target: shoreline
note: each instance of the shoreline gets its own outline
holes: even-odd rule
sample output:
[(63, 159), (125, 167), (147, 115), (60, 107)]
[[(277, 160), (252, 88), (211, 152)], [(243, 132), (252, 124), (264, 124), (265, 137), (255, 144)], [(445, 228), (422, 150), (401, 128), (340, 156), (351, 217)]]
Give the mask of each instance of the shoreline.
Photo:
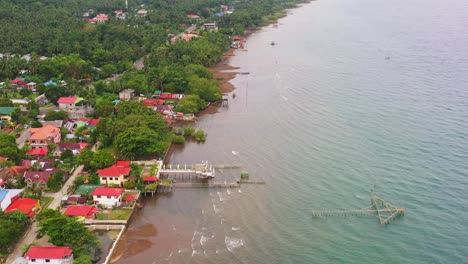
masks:
[[(228, 94), (233, 92), (237, 89), (230, 81), (234, 79), (240, 72), (238, 67), (230, 65), (230, 58), (236, 55), (236, 50), (244, 51), (248, 51), (246, 48), (238, 49), (229, 48), (222, 56), (221, 61), (208, 68), (213, 75), (213, 79), (217, 81), (222, 94)], [(120, 240), (116, 242), (115, 250), (111, 256), (109, 263), (118, 263), (124, 259), (129, 230), (128, 229), (132, 224), (134, 215), (128, 220), (127, 227)], [(267, 24), (259, 26), (256, 28), (245, 29), (243, 39), (244, 37), (246, 43), (249, 36), (257, 32), (263, 28), (271, 25), (278, 26), (278, 20), (288, 16), (287, 10), (298, 8), (313, 1), (314, 0), (306, 0), (301, 3), (298, 3), (294, 8), (287, 8), (282, 11), (285, 15)], [(214, 114), (218, 113), (218, 109), (222, 106), (222, 102), (216, 102), (214, 103), (210, 103), (207, 108), (196, 114), (197, 117), (209, 114)], [(171, 157), (176, 150), (183, 149), (185, 145), (171, 144), (163, 157), (163, 162), (166, 163), (170, 162)], [(149, 240), (145, 240), (145, 245), (143, 245), (135, 252), (132, 255), (138, 254), (151, 246), (152, 244)]]

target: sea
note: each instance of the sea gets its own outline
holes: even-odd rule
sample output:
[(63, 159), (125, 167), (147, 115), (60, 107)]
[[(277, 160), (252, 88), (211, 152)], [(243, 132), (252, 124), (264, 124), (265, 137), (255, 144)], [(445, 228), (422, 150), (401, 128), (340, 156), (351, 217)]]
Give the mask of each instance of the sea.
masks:
[[(217, 113), (201, 116), (194, 125), (208, 134), (206, 143), (188, 142), (170, 154), (170, 163), (188, 164), (208, 161), (213, 164), (238, 164), (249, 173), (249, 180), (266, 184), (245, 184), (238, 188), (177, 188), (173, 192), (145, 198), (143, 209), (136, 212), (124, 237), (119, 263), (257, 263), (261, 264), (306, 263), (468, 263), (468, 0), (317, 0), (288, 11), (287, 17), (249, 36), (244, 50), (237, 50), (228, 63), (246, 74), (239, 74), (232, 82), (237, 89), (229, 95), (228, 107), (221, 107)], [(324, 210), (352, 210), (370, 207), (372, 194), (377, 194), (390, 204), (405, 209), (405, 214), (382, 226), (374, 215), (345, 215), (315, 216), (314, 212)], [(224, 169), (219, 172), (213, 181), (228, 182), (240, 177), (238, 171)]]

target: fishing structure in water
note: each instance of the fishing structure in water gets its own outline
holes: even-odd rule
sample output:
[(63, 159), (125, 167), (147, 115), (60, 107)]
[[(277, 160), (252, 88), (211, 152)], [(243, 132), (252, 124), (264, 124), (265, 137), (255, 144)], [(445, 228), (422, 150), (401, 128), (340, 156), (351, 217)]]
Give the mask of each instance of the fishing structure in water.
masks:
[(338, 215), (355, 215), (362, 214), (366, 215), (377, 216), (381, 225), (388, 224), (392, 220), (401, 215), (404, 215), (405, 209), (400, 207), (397, 207), (387, 202), (382, 198), (375, 194), (371, 194), (371, 206), (365, 208), (353, 210), (334, 210), (314, 211), (312, 212), (313, 216), (317, 216), (319, 217), (323, 216)]

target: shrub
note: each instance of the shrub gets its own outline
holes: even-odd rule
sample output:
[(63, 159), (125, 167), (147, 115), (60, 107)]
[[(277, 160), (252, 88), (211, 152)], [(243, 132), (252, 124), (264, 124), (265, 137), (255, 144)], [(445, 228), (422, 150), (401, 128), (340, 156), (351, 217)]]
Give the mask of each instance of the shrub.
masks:
[(175, 144), (184, 144), (185, 142), (185, 138), (183, 136), (175, 135), (173, 138), (172, 142)]
[(199, 130), (195, 132), (193, 136), (194, 136), (198, 143), (199, 142), (205, 142), (206, 140), (206, 135), (203, 130)]
[(183, 135), (189, 137), (192, 136), (194, 134), (195, 130), (193, 127), (185, 127), (184, 130), (183, 134), (185, 134)]
[(135, 187), (135, 182), (131, 181), (128, 181), (124, 183), (123, 186), (125, 189), (134, 189)]

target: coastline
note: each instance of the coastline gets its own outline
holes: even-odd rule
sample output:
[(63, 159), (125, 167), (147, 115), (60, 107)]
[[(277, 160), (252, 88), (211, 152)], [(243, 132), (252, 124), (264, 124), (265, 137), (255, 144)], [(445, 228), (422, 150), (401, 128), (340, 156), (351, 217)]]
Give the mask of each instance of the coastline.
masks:
[[(234, 79), (241, 72), (237, 71), (241, 68), (230, 65), (230, 59), (234, 56), (236, 56), (236, 50), (244, 51), (248, 51), (246, 48), (238, 49), (229, 48), (223, 55), (221, 61), (208, 68), (213, 74), (213, 79), (217, 81), (222, 94), (226, 94), (233, 93), (236, 88), (230, 81)], [(121, 238), (117, 243), (115, 250), (110, 258), (110, 263), (119, 263), (125, 259), (125, 253), (128, 240), (128, 238), (133, 235), (128, 233), (129, 229), (126, 229)], [(292, 8), (287, 8), (282, 11), (285, 15), (274, 20), (270, 20), (270, 23), (262, 25), (256, 28), (245, 29), (243, 38), (247, 41), (248, 37), (254, 33), (258, 32), (260, 29), (271, 25), (276, 26), (279, 19), (286, 17), (288, 15), (287, 10), (301, 7), (305, 4), (312, 2), (306, 0)], [(196, 114), (197, 117), (209, 114), (216, 114), (221, 106), (221, 102), (216, 102), (208, 105), (208, 107)], [(151, 247), (153, 244), (149, 239), (143, 239), (141, 244), (132, 250), (130, 250), (130, 255), (135, 255), (140, 253)], [(164, 163), (169, 163), (173, 153), (179, 149), (183, 149), (184, 145), (171, 144), (163, 158)], [(145, 237), (149, 237), (157, 234), (157, 231), (152, 230), (154, 227), (141, 226), (136, 233)], [(132, 216), (129, 220), (127, 228), (134, 223), (135, 220)], [(146, 228), (149, 228), (148, 233)]]

